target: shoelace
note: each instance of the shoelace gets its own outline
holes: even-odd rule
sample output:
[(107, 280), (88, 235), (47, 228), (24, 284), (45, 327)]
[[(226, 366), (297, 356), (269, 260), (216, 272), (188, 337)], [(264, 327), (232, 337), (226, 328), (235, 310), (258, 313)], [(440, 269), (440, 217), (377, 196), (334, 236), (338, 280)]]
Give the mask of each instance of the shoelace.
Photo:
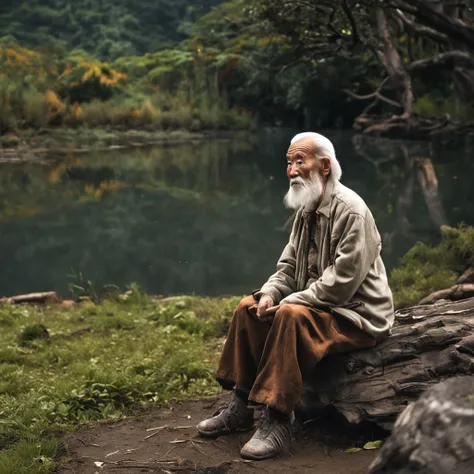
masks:
[[(268, 408), (264, 413), (262, 422), (258, 430), (258, 438), (262, 440), (264, 439), (278, 450), (282, 448), (287, 440), (288, 436), (288, 430), (287, 426), (278, 422), (278, 420), (271, 418)], [(273, 434), (272, 435), (269, 440), (269, 434)]]
[(274, 420), (271, 419), (270, 414), (268, 409), (263, 413), (263, 418), (258, 430), (259, 430), (259, 434), (261, 434), (263, 438), (266, 438), (273, 428)]
[(212, 416), (214, 417), (217, 416), (222, 413), (225, 409), (229, 407), (230, 406), (226, 403), (223, 404), (218, 406), (216, 411), (214, 412)]

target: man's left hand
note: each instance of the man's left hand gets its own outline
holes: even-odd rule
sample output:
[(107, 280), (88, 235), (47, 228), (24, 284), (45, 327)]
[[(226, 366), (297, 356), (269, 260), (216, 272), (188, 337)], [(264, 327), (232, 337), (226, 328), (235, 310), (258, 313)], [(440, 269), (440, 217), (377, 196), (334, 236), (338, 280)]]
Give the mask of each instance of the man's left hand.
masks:
[(271, 322), (272, 321), (277, 310), (279, 309), (280, 305), (275, 305), (261, 311), (260, 314), (259, 319), (262, 321), (267, 321)]

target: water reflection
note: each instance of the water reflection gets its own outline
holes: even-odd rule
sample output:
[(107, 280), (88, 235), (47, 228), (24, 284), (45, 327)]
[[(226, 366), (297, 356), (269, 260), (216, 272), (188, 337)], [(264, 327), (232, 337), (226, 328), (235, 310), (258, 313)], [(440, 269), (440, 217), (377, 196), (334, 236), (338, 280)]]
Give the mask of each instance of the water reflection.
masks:
[[(240, 137), (234, 140), (212, 140), (128, 151), (120, 150), (49, 158), (47, 162), (35, 164), (0, 164), (0, 250), (2, 257), (0, 277), (0, 294), (7, 295), (23, 292), (55, 289), (66, 294), (69, 268), (80, 271), (98, 287), (110, 283), (121, 285), (137, 282), (150, 291), (163, 294), (190, 293), (211, 295), (224, 294), (243, 294), (260, 285), (274, 268), (275, 262), (288, 236), (282, 228), (291, 213), (283, 208), (281, 199), (287, 187), (284, 156), (292, 131), (264, 131), (257, 137)], [(371, 208), (384, 239), (384, 258), (389, 269), (395, 265), (399, 257), (417, 240), (436, 241), (440, 223), (474, 223), (474, 212), (468, 204), (473, 193), (470, 181), (473, 166), (470, 159), (458, 152), (436, 151), (420, 144), (370, 141), (341, 132), (330, 133), (343, 168), (343, 182), (361, 195)], [(429, 185), (433, 170), (439, 182), (436, 194)], [(423, 160), (432, 159), (433, 168)]]

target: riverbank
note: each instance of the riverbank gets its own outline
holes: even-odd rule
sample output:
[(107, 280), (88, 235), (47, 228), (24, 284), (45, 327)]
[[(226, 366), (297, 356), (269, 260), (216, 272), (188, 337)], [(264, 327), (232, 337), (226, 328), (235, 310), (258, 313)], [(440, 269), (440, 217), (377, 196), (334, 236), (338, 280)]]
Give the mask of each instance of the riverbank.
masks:
[(210, 138), (232, 138), (240, 134), (248, 134), (250, 130), (237, 129), (233, 130), (218, 130), (192, 131), (181, 129), (168, 131), (160, 130), (155, 131), (141, 130), (122, 130), (101, 128), (93, 129), (85, 128), (50, 128), (39, 131), (33, 130), (25, 130), (0, 136), (0, 162), (27, 156), (57, 153), (78, 153), (125, 148), (143, 147), (161, 144), (167, 144), (199, 141)]

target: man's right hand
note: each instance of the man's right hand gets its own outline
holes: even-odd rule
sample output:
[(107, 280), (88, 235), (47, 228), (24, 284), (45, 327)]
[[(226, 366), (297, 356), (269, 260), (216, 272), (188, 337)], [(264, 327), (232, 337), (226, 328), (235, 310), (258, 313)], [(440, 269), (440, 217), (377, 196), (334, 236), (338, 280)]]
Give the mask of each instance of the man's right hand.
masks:
[(258, 318), (262, 318), (266, 316), (266, 311), (270, 308), (274, 306), (274, 303), (272, 297), (268, 295), (262, 295), (258, 303), (257, 308), (256, 315)]

